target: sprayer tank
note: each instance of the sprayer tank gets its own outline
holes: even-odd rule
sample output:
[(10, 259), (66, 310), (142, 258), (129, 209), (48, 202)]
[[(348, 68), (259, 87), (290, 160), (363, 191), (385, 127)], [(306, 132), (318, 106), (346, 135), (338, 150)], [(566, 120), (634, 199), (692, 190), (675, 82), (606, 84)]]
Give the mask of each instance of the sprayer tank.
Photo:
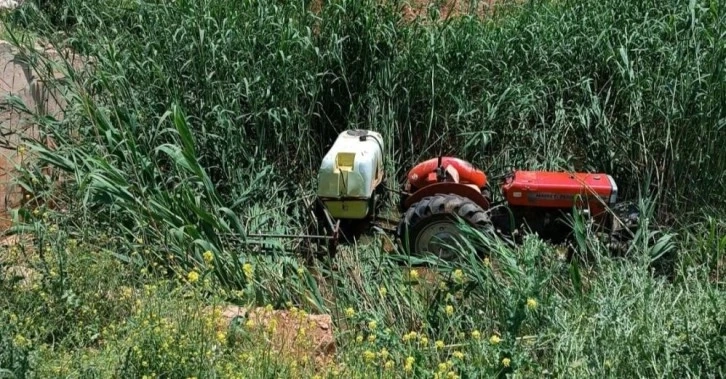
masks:
[(384, 175), (383, 164), (383, 140), (381, 134), (368, 130), (348, 130), (340, 133), (333, 145), (323, 158), (318, 175), (318, 182), (317, 195), (321, 199), (332, 216), (339, 219), (362, 219), (368, 216), (372, 209), (375, 190), (382, 180)]

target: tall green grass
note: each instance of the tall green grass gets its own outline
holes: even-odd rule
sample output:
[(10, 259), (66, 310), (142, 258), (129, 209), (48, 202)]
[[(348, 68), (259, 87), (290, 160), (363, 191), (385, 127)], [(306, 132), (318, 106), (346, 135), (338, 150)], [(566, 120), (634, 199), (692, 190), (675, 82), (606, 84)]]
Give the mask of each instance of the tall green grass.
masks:
[(492, 18), (463, 17), (436, 23), (402, 21), (397, 2), (329, 2), (316, 14), (303, 3), (195, 1), (115, 3), (99, 0), (88, 2), (67, 1), (56, 5), (66, 11), (45, 13), (30, 2), (11, 16), (12, 25), (31, 27), (50, 38), (58, 28), (68, 33), (60, 42), (97, 59), (91, 75), (69, 72), (69, 81), (60, 83), (69, 104), (64, 120), (39, 119), (45, 131), (63, 147), (53, 151), (38, 145), (42, 161), (75, 175), (80, 209), (137, 237), (146, 234), (187, 265), (200, 261), (202, 251), (211, 250), (235, 262), (215, 273), (227, 283), (244, 282), (234, 268), (241, 259), (234, 247), (247, 232), (263, 230), (286, 232), (299, 230), (303, 222), (300, 198), (314, 190), (316, 168), (325, 150), (343, 128), (372, 128), (386, 135), (386, 169), (393, 185), (413, 163), (439, 153), (460, 155), (496, 175), (509, 167), (609, 171), (619, 183), (621, 197), (636, 198), (643, 183), (649, 184), (643, 195), (657, 197), (656, 215), (699, 213), (703, 207), (722, 210), (725, 167), (723, 121), (723, 45), (717, 37), (724, 22), (724, 12), (717, 4), (668, 2), (658, 6), (619, 1), (501, 4), (505, 12)]
[[(265, 166), (274, 167), (274, 177), (288, 182), (310, 183), (323, 152), (341, 130), (354, 127), (378, 129), (387, 137), (390, 175), (400, 175), (416, 161), (440, 153), (460, 155), (495, 174), (508, 167), (595, 170), (612, 173), (628, 198), (649, 172), (664, 195), (662, 207), (672, 212), (724, 205), (720, 192), (724, 189), (724, 90), (722, 38), (725, 13), (717, 1), (668, 1), (658, 5), (618, 1), (500, 3), (501, 15), (490, 18), (461, 17), (438, 23), (404, 22), (398, 10), (402, 3), (336, 1), (325, 3), (320, 13), (311, 13), (304, 2), (272, 4), (258, 1), (228, 2), (218, 0), (165, 2), (118, 2), (65, 0), (47, 19), (29, 6), (14, 17), (18, 22), (49, 31), (59, 28), (70, 33), (68, 43), (81, 52), (99, 57), (99, 77), (86, 85), (116, 107), (134, 109), (139, 146), (153, 146), (159, 138), (155, 119), (177, 101), (189, 116), (202, 167), (226, 200), (237, 201), (247, 186), (247, 176)], [(287, 184), (284, 191), (296, 191)]]

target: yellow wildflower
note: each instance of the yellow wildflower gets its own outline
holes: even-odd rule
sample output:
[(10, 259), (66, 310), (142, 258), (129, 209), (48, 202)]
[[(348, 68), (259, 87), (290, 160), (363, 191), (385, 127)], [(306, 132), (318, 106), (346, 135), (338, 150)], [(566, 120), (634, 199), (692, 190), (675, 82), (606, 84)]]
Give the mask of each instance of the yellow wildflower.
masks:
[(375, 358), (375, 353), (369, 350), (366, 350), (363, 354), (364, 359), (368, 362), (373, 361)]
[(411, 372), (413, 369), (413, 364), (415, 363), (415, 359), (411, 356), (408, 356), (405, 361), (405, 363), (404, 370), (407, 372)]
[(355, 311), (352, 307), (348, 307), (345, 311), (346, 316), (349, 318), (354, 316), (355, 315)]
[(208, 250), (203, 253), (203, 257), (204, 261), (208, 264), (212, 262), (214, 258), (214, 256), (212, 252)]
[(532, 298), (528, 298), (527, 301), (527, 307), (531, 310), (535, 309), (536, 308), (538, 304), (536, 300), (537, 299)]
[(443, 341), (439, 340), (438, 339), (435, 343), (436, 348), (439, 349), (443, 349), (445, 345)]
[(483, 262), (485, 267), (490, 267), (491, 265), (490, 260), (487, 256), (486, 258), (484, 258)]
[(377, 327), (377, 322), (375, 320), (371, 320), (368, 324), (368, 328), (372, 330), (375, 330)]
[(276, 319), (272, 319), (269, 323), (267, 328), (269, 332), (274, 333), (275, 333), (277, 329), (276, 330), (277, 325), (277, 321)]
[(220, 331), (221, 332), (217, 332), (217, 336), (216, 334), (217, 339), (220, 343), (224, 343), (226, 339), (226, 335), (225, 333)]
[(442, 373), (448, 370), (448, 365), (445, 363), (443, 362), (438, 364), (438, 371)]
[(379, 294), (381, 297), (385, 297), (387, 295), (387, 291), (386, 287), (382, 286), (378, 289)]
[(14, 336), (13, 341), (14, 344), (19, 347), (25, 347), (30, 345), (30, 341), (23, 336), (19, 334), (18, 334)]
[(477, 330), (473, 330), (471, 334), (473, 339), (478, 340), (480, 339), (481, 335), (479, 331)]
[(453, 274), (454, 280), (459, 283), (461, 283), (462, 282), (464, 278), (464, 274), (462, 270), (460, 269), (458, 269), (453, 272)]
[(454, 309), (453, 306), (449, 305), (448, 304), (445, 308), (445, 311), (448, 316), (450, 316), (454, 313)]
[(501, 342), (501, 338), (500, 337), (496, 335), (492, 335), (490, 338), (490, 343), (494, 345), (495, 345)]
[(420, 339), (420, 341), (421, 345), (425, 347), (426, 346), (428, 345), (428, 338), (424, 336), (423, 335)]
[(505, 367), (509, 367), (511, 363), (511, 360), (509, 358), (506, 358), (502, 359), (502, 365)]
[(245, 277), (249, 280), (251, 279), (254, 273), (254, 269), (253, 266), (249, 263), (245, 263), (243, 266), (243, 270)]
[(419, 278), (419, 274), (417, 270), (410, 270), (409, 275), (411, 279), (415, 280)]
[(415, 331), (411, 331), (403, 336), (403, 340), (407, 342), (408, 341), (416, 338), (417, 334)]
[(464, 354), (460, 351), (455, 351), (453, 354), (454, 357), (461, 360), (464, 358)]
[(379, 353), (380, 357), (385, 360), (389, 355), (389, 353), (385, 347), (384, 348), (383, 347)]
[(372, 334), (368, 336), (367, 340), (372, 343), (373, 342), (376, 340), (376, 336)]
[(133, 290), (131, 288), (124, 286), (123, 286), (121, 290), (121, 298), (124, 300), (130, 299), (131, 298), (133, 294)]
[(389, 360), (384, 364), (385, 369), (389, 370), (393, 368), (394, 364), (395, 363), (391, 360)]
[(362, 343), (364, 339), (365, 338), (361, 335), (358, 335), (356, 338), (356, 342), (358, 343)]
[(450, 379), (458, 379), (459, 377), (454, 371), (450, 371), (449, 373), (448, 371), (447, 378)]
[(199, 274), (195, 271), (193, 270), (188, 273), (187, 278), (189, 281), (189, 282), (193, 283), (197, 282), (199, 278)]

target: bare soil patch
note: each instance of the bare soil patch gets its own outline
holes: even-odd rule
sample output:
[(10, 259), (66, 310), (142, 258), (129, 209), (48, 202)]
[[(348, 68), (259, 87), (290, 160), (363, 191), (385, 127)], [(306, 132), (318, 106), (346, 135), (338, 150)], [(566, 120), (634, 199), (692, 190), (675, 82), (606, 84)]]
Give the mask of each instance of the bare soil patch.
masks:
[(219, 329), (229, 330), (235, 322), (239, 322), (239, 326), (257, 335), (264, 335), (270, 347), (281, 359), (298, 362), (302, 365), (314, 364), (317, 369), (327, 367), (334, 363), (334, 355), (336, 351), (336, 346), (333, 334), (333, 322), (331, 316), (326, 314), (308, 314), (301, 310), (296, 309), (288, 310), (277, 310), (261, 308), (248, 309), (231, 305), (214, 310), (221, 313)]
[[(492, 14), (495, 3), (502, 1), (500, 0), (480, 0), (476, 1), (466, 0), (410, 0), (401, 7), (401, 13), (405, 21), (424, 20), (428, 20), (430, 10), (434, 9), (438, 11), (440, 20), (446, 20), (450, 18), (469, 14), (473, 14), (479, 17), (485, 17)], [(309, 10), (315, 13), (319, 13), (325, 5), (326, 0), (313, 0), (309, 6)]]
[(408, 21), (412, 21), (416, 19), (427, 19), (431, 9), (436, 9), (441, 20), (446, 20), (453, 17), (458, 17), (469, 14), (473, 14), (479, 17), (484, 17), (491, 14), (495, 1), (493, 0), (481, 0), (477, 2), (458, 0), (445, 0), (441, 1), (421, 0), (410, 0), (409, 4), (404, 5), (402, 11), (404, 18)]

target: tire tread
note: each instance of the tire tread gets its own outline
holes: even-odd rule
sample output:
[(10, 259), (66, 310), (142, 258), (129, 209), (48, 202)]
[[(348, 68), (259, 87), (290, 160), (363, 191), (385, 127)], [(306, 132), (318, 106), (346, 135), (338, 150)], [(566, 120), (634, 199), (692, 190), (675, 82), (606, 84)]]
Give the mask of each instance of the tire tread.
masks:
[[(400, 239), (404, 241), (406, 228), (408, 228), (409, 233), (416, 230), (418, 226), (428, 218), (435, 215), (454, 214), (462, 218), (475, 228), (484, 231), (493, 231), (493, 227), (488, 212), (469, 199), (455, 194), (439, 194), (426, 197), (412, 205), (404, 214), (397, 228), (397, 234)], [(409, 235), (409, 243), (411, 250), (413, 247), (414, 235)]]

